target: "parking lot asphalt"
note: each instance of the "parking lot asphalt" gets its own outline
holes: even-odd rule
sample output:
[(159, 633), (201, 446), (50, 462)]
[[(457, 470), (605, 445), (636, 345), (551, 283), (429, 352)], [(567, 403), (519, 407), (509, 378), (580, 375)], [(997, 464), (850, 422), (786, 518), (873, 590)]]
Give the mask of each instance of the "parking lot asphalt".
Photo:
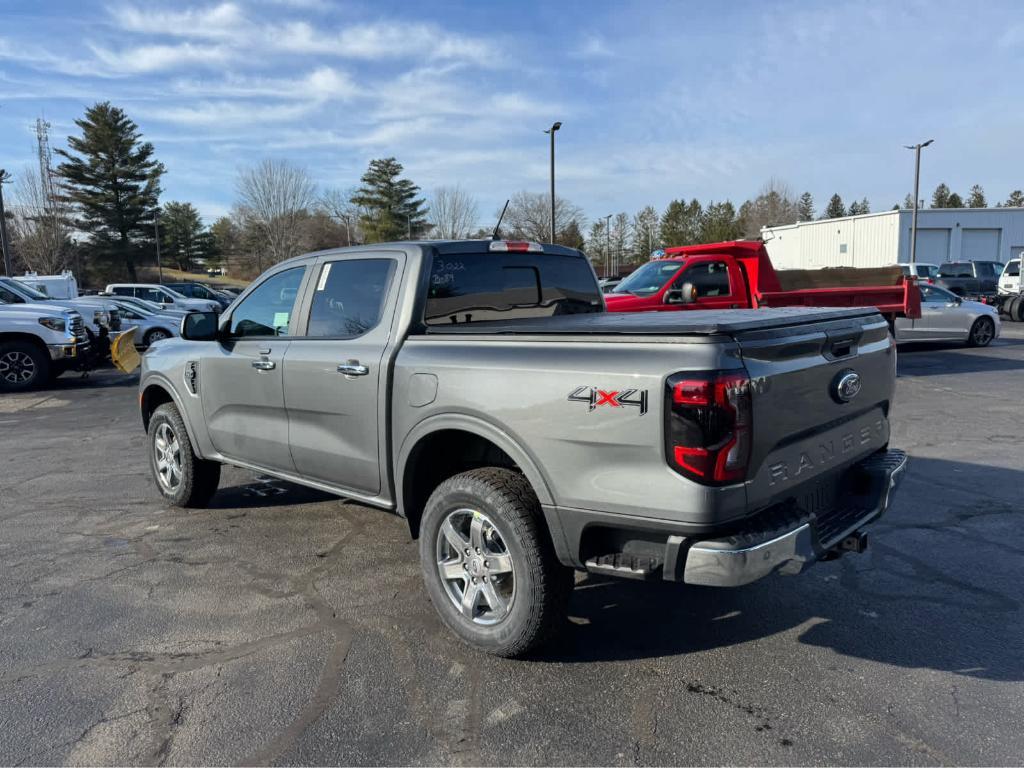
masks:
[(87, 379), (63, 378), (48, 392), (0, 396), (0, 763), (5, 764), (812, 764), (1020, 764), (1024, 758), (1024, 529), (1020, 504), (1024, 477), (1024, 326), (1007, 323), (1004, 338), (983, 350), (955, 347), (901, 349), (892, 445), (910, 450), (911, 465), (893, 510), (872, 529), (869, 552), (818, 565), (798, 577), (773, 577), (745, 588), (724, 590), (579, 577), (563, 639), (534, 659), (511, 661), (483, 656), (459, 644), (436, 617), (420, 581), (417, 554), (402, 518), (230, 468), (209, 511), (168, 509), (149, 477), (133, 378), (105, 372)]

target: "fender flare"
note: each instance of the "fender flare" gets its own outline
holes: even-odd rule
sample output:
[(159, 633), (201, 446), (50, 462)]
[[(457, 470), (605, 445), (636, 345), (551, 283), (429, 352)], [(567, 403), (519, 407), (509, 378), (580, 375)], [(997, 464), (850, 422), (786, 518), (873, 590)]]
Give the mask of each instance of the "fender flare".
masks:
[(554, 505), (554, 500), (547, 477), (541, 470), (538, 462), (515, 439), (495, 425), (479, 417), (463, 414), (452, 413), (431, 416), (416, 424), (406, 435), (399, 450), (395, 464), (396, 470), (395, 483), (397, 510), (402, 517), (408, 517), (405, 507), (405, 482), (410, 456), (417, 445), (425, 438), (435, 433), (446, 430), (459, 430), (474, 434), (493, 443), (507, 454), (521, 470), (532, 486), (541, 504), (547, 506)]
[(142, 409), (142, 400), (148, 390), (153, 387), (158, 387), (166, 392), (182, 417), (192, 449), (196, 456), (202, 457), (198, 447), (198, 443), (194, 432), (194, 428), (186, 417), (187, 413), (183, 406), (179, 395), (175, 388), (163, 374), (151, 374), (144, 383), (140, 383), (140, 416)]

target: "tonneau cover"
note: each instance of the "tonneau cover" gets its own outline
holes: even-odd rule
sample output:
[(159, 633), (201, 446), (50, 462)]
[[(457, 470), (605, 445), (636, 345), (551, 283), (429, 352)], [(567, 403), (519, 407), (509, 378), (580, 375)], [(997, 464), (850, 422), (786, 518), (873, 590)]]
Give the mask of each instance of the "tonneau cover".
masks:
[(869, 317), (878, 313), (874, 307), (852, 308), (827, 308), (781, 307), (777, 308), (624, 313), (588, 313), (517, 319), (505, 321), (491, 321), (429, 326), (424, 330), (427, 335), (457, 334), (480, 335), (509, 334), (538, 335), (558, 334), (569, 335), (594, 334), (653, 335), (675, 335), (686, 334), (699, 335), (732, 334), (753, 330), (794, 326), (826, 321)]

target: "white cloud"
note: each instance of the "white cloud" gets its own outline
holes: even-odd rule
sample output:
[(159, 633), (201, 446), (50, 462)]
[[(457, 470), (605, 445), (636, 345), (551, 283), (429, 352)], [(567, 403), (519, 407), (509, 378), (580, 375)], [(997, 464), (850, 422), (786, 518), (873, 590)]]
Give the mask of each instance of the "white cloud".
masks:
[(184, 98), (209, 97), (213, 96), (225, 98), (262, 98), (332, 100), (347, 101), (361, 94), (363, 90), (348, 73), (326, 66), (322, 66), (301, 77), (293, 78), (271, 78), (228, 76), (220, 81), (210, 81), (191, 79), (180, 79), (173, 82), (173, 90)]
[(107, 10), (117, 25), (125, 31), (150, 35), (160, 35), (199, 38), (210, 38), (219, 39), (236, 37), (240, 29), (249, 26), (240, 7), (232, 2), (225, 2), (206, 8), (193, 8), (177, 11), (143, 9), (137, 6), (123, 5), (113, 7)]
[(109, 74), (116, 75), (147, 73), (195, 65), (223, 64), (236, 56), (230, 48), (220, 45), (197, 45), (190, 42), (174, 45), (146, 45), (121, 49), (116, 51), (94, 44), (88, 45), (97, 61)]
[(151, 119), (164, 121), (190, 127), (223, 127), (243, 125), (261, 126), (270, 123), (278, 123), (292, 121), (306, 116), (318, 108), (319, 104), (314, 101), (282, 104), (267, 104), (261, 101), (244, 102), (240, 101), (203, 101), (196, 104), (152, 109), (142, 108), (138, 111)]

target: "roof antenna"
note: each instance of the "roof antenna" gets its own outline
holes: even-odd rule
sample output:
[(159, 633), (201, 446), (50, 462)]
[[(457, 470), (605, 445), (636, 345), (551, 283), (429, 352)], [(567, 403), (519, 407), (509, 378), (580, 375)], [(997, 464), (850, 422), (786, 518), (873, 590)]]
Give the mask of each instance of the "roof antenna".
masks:
[(491, 237), (491, 240), (499, 240), (500, 225), (507, 210), (510, 200), (507, 199)]

